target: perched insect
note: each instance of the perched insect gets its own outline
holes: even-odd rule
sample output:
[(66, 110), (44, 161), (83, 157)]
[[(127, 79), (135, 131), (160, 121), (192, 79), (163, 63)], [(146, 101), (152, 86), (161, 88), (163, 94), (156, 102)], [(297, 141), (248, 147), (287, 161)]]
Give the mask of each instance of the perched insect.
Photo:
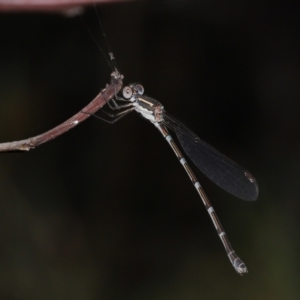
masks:
[(142, 85), (138, 84), (132, 84), (123, 88), (123, 97), (116, 96), (107, 103), (110, 108), (117, 112), (113, 114), (103, 111), (110, 119), (97, 116), (99, 118), (111, 124), (116, 122), (129, 113), (134, 110), (144, 118), (151, 122), (160, 132), (169, 144), (188, 175), (198, 193), (214, 224), (217, 232), (224, 246), (230, 261), (237, 272), (241, 275), (248, 272), (247, 268), (243, 261), (238, 257), (233, 249), (225, 232), (210, 202), (203, 189), (169, 132), (168, 128), (175, 132), (182, 147), (189, 157), (202, 173), (219, 186), (231, 194), (243, 200), (250, 201), (256, 200), (258, 196), (258, 185), (251, 173), (230, 159), (202, 140), (182, 123), (167, 113), (161, 103), (151, 97), (144, 95), (144, 89)]

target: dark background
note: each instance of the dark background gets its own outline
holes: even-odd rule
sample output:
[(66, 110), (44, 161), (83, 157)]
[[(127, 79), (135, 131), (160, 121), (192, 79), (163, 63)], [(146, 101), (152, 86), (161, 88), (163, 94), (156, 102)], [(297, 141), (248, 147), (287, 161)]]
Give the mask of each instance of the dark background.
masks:
[[(124, 83), (141, 82), (148, 94), (163, 103), (167, 111), (181, 120), (206, 141), (251, 171), (256, 177), (260, 187), (258, 202), (244, 202), (224, 192), (195, 170), (217, 212), (234, 248), (248, 266), (249, 274), (241, 277), (233, 270), (211, 221), (189, 179), (159, 132), (134, 112), (112, 126), (92, 118), (66, 134), (27, 153), (1, 153), (0, 158), (0, 299), (185, 299), (299, 299), (300, 235), (299, 231), (300, 193), (299, 175), (300, 159), (300, 77), (299, 8), (296, 1), (215, 1), (205, 2), (195, 0), (134, 3), (100, 6), (99, 11), (110, 45), (125, 76)], [(35, 14), (0, 14), (0, 141), (5, 142), (27, 138), (41, 133), (57, 125), (80, 110), (109, 82), (111, 71), (87, 29), (86, 24), (107, 53), (95, 11), (90, 8), (82, 17), (68, 18), (59, 15)]]

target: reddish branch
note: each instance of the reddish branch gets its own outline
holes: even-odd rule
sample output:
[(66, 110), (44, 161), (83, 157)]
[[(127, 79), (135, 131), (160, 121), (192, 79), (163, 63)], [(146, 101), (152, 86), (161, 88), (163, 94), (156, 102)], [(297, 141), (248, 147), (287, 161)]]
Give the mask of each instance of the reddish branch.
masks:
[(122, 88), (122, 82), (123, 76), (116, 71), (111, 74), (111, 83), (103, 90), (86, 106), (78, 113), (61, 124), (50, 130), (44, 133), (37, 136), (22, 140), (18, 141), (4, 143), (0, 143), (0, 152), (15, 151), (28, 151), (61, 135), (79, 124), (91, 115), (84, 112), (87, 112), (93, 114), (97, 112), (108, 101), (113, 98), (116, 93)]
[(103, 3), (109, 3), (125, 1), (127, 0), (0, 0), (0, 11), (38, 11), (53, 12), (64, 11), (68, 12), (68, 10), (80, 9), (84, 6)]

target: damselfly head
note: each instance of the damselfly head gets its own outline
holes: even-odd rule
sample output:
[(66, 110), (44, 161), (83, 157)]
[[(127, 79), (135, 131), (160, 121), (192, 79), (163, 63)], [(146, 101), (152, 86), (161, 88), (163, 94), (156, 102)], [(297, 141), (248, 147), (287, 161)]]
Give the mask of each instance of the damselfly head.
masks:
[(131, 95), (143, 95), (144, 91), (144, 87), (140, 84), (132, 84), (129, 86), (125, 86), (123, 89), (123, 96), (125, 99), (129, 99), (133, 96)]

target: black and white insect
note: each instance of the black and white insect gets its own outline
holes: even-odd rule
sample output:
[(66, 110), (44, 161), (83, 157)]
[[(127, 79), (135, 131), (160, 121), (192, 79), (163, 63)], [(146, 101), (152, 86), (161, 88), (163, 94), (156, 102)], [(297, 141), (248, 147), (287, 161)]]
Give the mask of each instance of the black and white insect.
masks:
[[(106, 103), (114, 113), (109, 113), (103, 110), (101, 111), (108, 117), (104, 118), (97, 115), (96, 117), (109, 123), (113, 124), (132, 111), (135, 111), (155, 126), (163, 136), (171, 147), (193, 184), (211, 218), (217, 232), (224, 246), (229, 259), (237, 273), (242, 275), (248, 272), (246, 265), (237, 255), (233, 249), (216, 213), (211, 204), (202, 187), (187, 162), (182, 153), (167, 129), (174, 131), (183, 149), (187, 155), (203, 174), (216, 184), (231, 194), (243, 200), (249, 201), (253, 201), (257, 199), (259, 191), (257, 182), (251, 173), (230, 159), (202, 140), (182, 123), (167, 113), (161, 103), (151, 97), (144, 95), (144, 87), (140, 84), (135, 83), (124, 87), (122, 93), (122, 98), (116, 94), (114, 98)], [(124, 78), (116, 67), (114, 55), (110, 52), (109, 54), (110, 58), (109, 63), (112, 67), (114, 76)], [(102, 26), (99, 18), (99, 22), (102, 28)], [(106, 34), (103, 34), (104, 39)]]
[[(144, 89), (142, 85), (138, 84), (132, 84), (123, 88), (123, 98), (115, 94), (115, 98), (106, 103), (110, 108), (117, 111), (114, 115), (103, 111), (110, 119), (99, 118), (109, 123), (113, 124), (129, 113), (134, 110), (144, 118), (152, 123), (160, 132), (169, 144), (191, 180), (212, 220), (218, 234), (225, 248), (227, 254), (235, 270), (241, 275), (248, 272), (246, 265), (237, 255), (233, 249), (216, 213), (211, 204), (202, 187), (176, 144), (168, 130), (169, 129), (175, 132), (180, 143), (185, 152), (202, 173), (219, 186), (231, 194), (243, 200), (250, 201), (256, 200), (258, 196), (258, 185), (255, 179), (249, 172), (202, 140), (182, 123), (167, 113), (161, 103), (151, 97), (144, 95)], [(128, 102), (125, 104), (118, 104), (117, 101), (124, 102)]]

